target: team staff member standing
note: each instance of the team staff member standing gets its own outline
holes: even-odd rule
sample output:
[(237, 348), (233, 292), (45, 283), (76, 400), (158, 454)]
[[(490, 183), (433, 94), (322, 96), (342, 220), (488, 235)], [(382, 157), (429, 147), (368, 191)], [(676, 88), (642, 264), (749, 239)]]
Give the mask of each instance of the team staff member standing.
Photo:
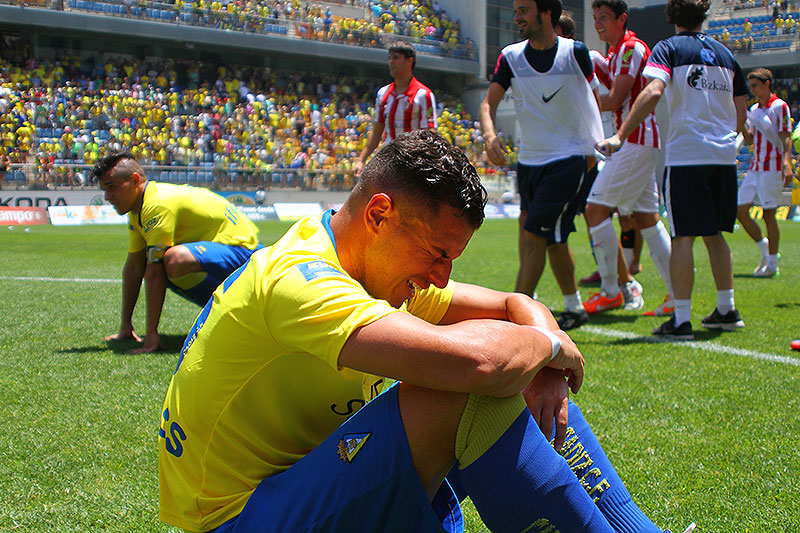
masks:
[[(651, 112), (628, 138), (621, 150), (606, 160), (593, 185), (588, 198), (585, 214), (601, 279), (601, 291), (593, 295), (585, 304), (586, 310), (591, 314), (619, 307), (635, 308), (624, 301), (623, 290), (635, 294), (641, 289), (635, 280), (626, 281), (621, 291), (617, 275), (619, 242), (610, 217), (614, 208), (618, 209), (621, 215), (633, 215), (649, 247), (651, 256), (667, 287), (668, 298), (654, 313), (660, 316), (666, 314), (665, 308), (672, 308), (672, 290), (669, 272), (670, 250), (669, 234), (659, 217), (658, 194), (655, 171), (660, 145), (659, 132), (655, 114)], [(627, 28), (628, 6), (623, 0), (595, 0), (592, 5), (595, 28), (600, 39), (611, 46), (607, 59), (610, 91), (599, 98), (601, 111), (613, 111), (615, 129), (622, 124), (637, 96), (646, 85), (642, 72), (650, 53), (649, 47)]]
[(220, 196), (205, 189), (147, 181), (145, 173), (132, 154), (125, 152), (108, 155), (99, 161), (92, 170), (105, 194), (105, 198), (119, 214), (128, 214), (129, 230), (128, 256), (123, 269), (123, 294), (121, 324), (118, 332), (105, 340), (142, 339), (133, 331), (132, 318), (143, 278), (145, 282), (146, 310), (146, 329), (143, 346), (132, 353), (146, 353), (161, 349), (158, 327), (167, 287), (187, 299), (201, 306), (205, 304), (216, 287), (233, 271), (246, 261), (255, 250), (259, 248), (256, 226), (233, 205)]
[[(568, 384), (577, 392), (583, 377), (583, 356), (544, 306), (524, 295), (499, 292), (450, 280), (451, 267), (483, 220), (486, 192), (465, 154), (434, 131), (422, 130), (402, 135), (373, 156), (341, 210), (300, 220), (274, 245), (258, 252), (216, 290), (188, 335), (163, 405), (159, 445), (159, 503), (161, 520), (191, 531), (239, 532), (330, 531), (463, 531), (459, 503), (445, 478), (458, 480), (491, 531), (662, 533), (635, 505), (579, 410), (567, 397)], [(555, 448), (567, 443), (560, 456), (550, 443), (556, 417)], [(387, 377), (403, 381), (386, 390)]]
[(736, 133), (743, 130), (746, 114), (747, 87), (739, 65), (727, 48), (700, 31), (710, 4), (705, 0), (669, 0), (666, 8), (667, 22), (676, 26), (676, 35), (661, 41), (655, 46), (643, 74), (652, 79), (637, 98), (629, 114), (615, 135), (598, 144), (598, 150), (607, 155), (614, 153), (655, 108), (666, 88), (671, 125), (666, 143), (666, 165), (664, 187), (672, 236), (670, 272), (675, 298), (675, 311), (671, 319), (652, 331), (654, 335), (692, 340), (691, 311), (691, 295), (694, 282), (693, 242), (697, 236), (702, 236), (707, 250), (717, 290), (717, 305), (713, 312), (702, 320), (702, 326), (713, 329), (732, 330), (745, 326), (735, 307), (731, 253), (721, 231), (733, 232), (737, 208)]
[[(749, 88), (758, 101), (750, 107), (747, 114), (748, 118), (745, 136), (747, 144), (752, 147), (753, 153), (748, 172), (738, 191), (738, 219), (748, 234), (758, 245), (762, 253), (762, 263), (753, 271), (755, 277), (772, 277), (778, 274), (779, 246), (780, 231), (775, 217), (783, 187), (791, 185), (793, 176), (791, 161), (791, 116), (789, 106), (771, 91), (773, 78), (771, 70), (758, 68), (747, 74)], [(764, 237), (758, 225), (748, 214), (756, 198), (763, 209), (763, 217), (768, 237)]]
[(594, 76), (589, 51), (583, 43), (559, 37), (555, 32), (562, 10), (561, 0), (514, 0), (514, 21), (518, 24), (523, 41), (505, 47), (501, 53), (487, 94), (480, 107), (481, 125), (489, 159), (495, 165), (505, 165), (505, 145), (495, 132), (496, 109), (510, 86), (522, 134), (518, 163), (518, 187), (521, 198), (519, 241), (520, 264), (515, 291), (533, 296), (548, 257), (564, 299), (565, 310), (558, 321), (562, 329), (571, 329), (587, 322), (589, 317), (583, 307), (575, 278), (574, 260), (567, 243), (568, 234), (575, 230), (574, 219), (576, 212), (585, 201), (588, 190), (587, 157), (594, 153), (593, 144), (603, 137), (601, 120), (596, 97), (589, 85)]
[(367, 160), (377, 147), (385, 133), (385, 142), (389, 143), (400, 134), (420, 129), (436, 129), (436, 100), (433, 92), (414, 77), (413, 72), (416, 62), (416, 51), (410, 43), (398, 42), (390, 46), (388, 63), (390, 75), (394, 78), (393, 82), (378, 90), (375, 106), (373, 126), (366, 144), (354, 166), (355, 177), (359, 177)]

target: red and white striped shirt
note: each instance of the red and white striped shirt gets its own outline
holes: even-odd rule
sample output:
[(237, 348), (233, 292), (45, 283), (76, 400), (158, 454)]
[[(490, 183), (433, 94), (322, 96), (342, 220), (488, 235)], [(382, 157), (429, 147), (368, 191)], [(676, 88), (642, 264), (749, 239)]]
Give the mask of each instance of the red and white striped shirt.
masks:
[[(651, 52), (647, 44), (637, 38), (634, 32), (629, 29), (615, 47), (610, 50), (608, 56), (608, 79), (610, 88), (617, 76), (628, 75), (634, 78), (633, 86), (620, 107), (614, 112), (615, 129), (619, 129), (630, 111), (634, 101), (648, 83), (642, 73)], [(655, 113), (651, 112), (626, 140), (630, 143), (660, 148), (660, 138)]]
[(385, 124), (385, 142), (391, 142), (400, 134), (419, 129), (434, 129), (436, 125), (436, 101), (433, 92), (414, 77), (412, 77), (408, 87), (403, 93), (396, 94), (394, 82), (381, 88), (377, 94), (375, 110), (375, 122)]
[[(791, 118), (789, 106), (774, 94), (772, 94), (766, 106), (762, 106), (758, 103), (754, 104), (748, 111), (748, 126), (754, 137), (754, 150), (749, 169), (753, 171), (778, 171), (782, 170), (783, 145), (775, 143), (780, 140), (779, 133), (791, 134)], [(770, 134), (766, 134), (763, 130), (767, 130)]]

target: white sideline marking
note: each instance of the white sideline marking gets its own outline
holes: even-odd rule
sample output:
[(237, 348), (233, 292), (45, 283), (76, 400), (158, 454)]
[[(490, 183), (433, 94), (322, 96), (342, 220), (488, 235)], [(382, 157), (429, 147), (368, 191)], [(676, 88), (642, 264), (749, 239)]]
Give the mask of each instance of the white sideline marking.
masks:
[[(635, 339), (642, 342), (655, 343), (671, 343), (690, 347), (695, 349), (740, 356), (797, 366), (800, 366), (800, 359), (770, 353), (760, 352), (723, 345), (707, 341), (678, 341), (649, 336), (643, 336), (635, 333), (594, 326), (583, 326), (581, 329), (595, 334), (614, 338)], [(121, 279), (85, 278), (26, 277), (18, 276), (0, 276), (0, 281), (42, 281), (88, 283), (120, 283)]]
[(635, 339), (642, 342), (655, 343), (671, 343), (682, 346), (687, 346), (696, 349), (747, 357), (797, 366), (800, 366), (800, 359), (769, 353), (760, 352), (739, 348), (727, 346), (707, 341), (679, 341), (667, 339), (663, 339), (652, 336), (644, 336), (634, 333), (593, 326), (583, 326), (581, 329), (600, 335), (610, 337), (628, 339)]
[(63, 282), (88, 283), (121, 283), (121, 279), (86, 278), (66, 278), (44, 277), (33, 277), (11, 276), (0, 276), (0, 281), (40, 281)]

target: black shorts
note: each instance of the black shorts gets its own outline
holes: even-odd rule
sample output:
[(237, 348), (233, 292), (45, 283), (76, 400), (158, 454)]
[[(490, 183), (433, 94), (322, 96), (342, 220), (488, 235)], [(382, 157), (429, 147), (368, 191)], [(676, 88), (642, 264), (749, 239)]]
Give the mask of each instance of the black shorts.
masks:
[(665, 168), (663, 191), (667, 207), (672, 236), (712, 236), (722, 231), (733, 232), (737, 212), (737, 174), (735, 165), (693, 165), (691, 166), (669, 166)]
[(577, 212), (585, 203), (591, 184), (587, 177), (586, 156), (573, 156), (539, 166), (530, 166), (518, 163), (518, 189), (521, 199), (521, 210), (525, 217), (523, 225), (524, 229), (547, 240), (548, 244), (566, 243), (569, 233), (575, 231), (574, 218)]

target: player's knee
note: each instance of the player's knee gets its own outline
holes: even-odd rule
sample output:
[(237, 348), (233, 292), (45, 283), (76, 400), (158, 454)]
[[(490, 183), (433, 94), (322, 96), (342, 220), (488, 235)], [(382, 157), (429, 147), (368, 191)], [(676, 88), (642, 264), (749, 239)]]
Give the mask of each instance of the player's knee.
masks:
[(187, 274), (198, 270), (199, 264), (188, 248), (182, 245), (177, 245), (167, 249), (164, 255), (164, 265), (168, 278), (175, 279), (183, 276)]

